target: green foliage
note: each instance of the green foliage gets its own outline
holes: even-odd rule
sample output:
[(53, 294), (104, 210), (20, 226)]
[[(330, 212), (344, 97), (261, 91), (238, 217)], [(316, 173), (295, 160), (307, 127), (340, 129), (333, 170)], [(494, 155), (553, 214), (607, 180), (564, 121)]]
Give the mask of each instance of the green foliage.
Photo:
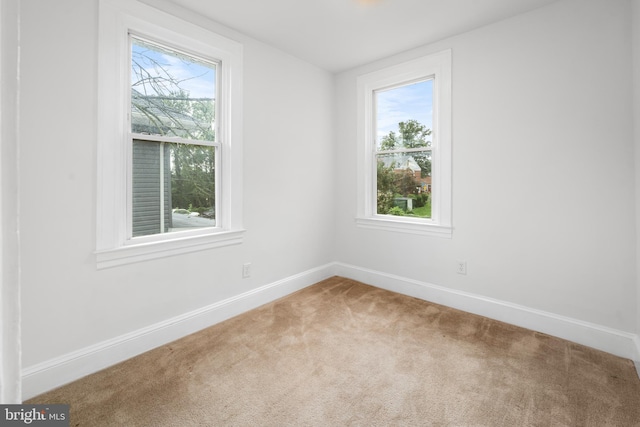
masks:
[(398, 216), (404, 216), (405, 214), (405, 213), (403, 209), (397, 206), (393, 206), (388, 212), (388, 214)]
[(405, 197), (416, 192), (416, 188), (419, 186), (419, 182), (415, 178), (413, 172), (408, 169), (401, 171), (393, 171), (395, 179), (394, 182), (394, 190), (398, 193)]
[(419, 208), (425, 206), (429, 200), (429, 194), (425, 193), (421, 193), (413, 196), (414, 201), (413, 204), (414, 208)]
[(387, 214), (392, 207), (394, 206), (393, 203), (394, 198), (392, 193), (388, 192), (384, 192), (378, 191), (377, 194), (377, 214)]
[(194, 211), (193, 206), (205, 207), (203, 211), (210, 209), (215, 205), (215, 147), (186, 144), (172, 144), (172, 157), (173, 167), (171, 173), (171, 194), (173, 206), (183, 207), (188, 206), (190, 211)]
[(397, 135), (394, 131), (390, 131), (390, 133), (382, 138), (381, 143), (381, 150), (393, 150), (401, 148), (414, 148), (427, 147), (431, 145), (431, 141), (427, 141), (427, 137), (431, 135), (432, 131), (415, 120), (407, 120), (409, 121), (399, 123), (399, 132)]
[(425, 206), (413, 209), (412, 213), (414, 216), (426, 218), (431, 218), (431, 204), (430, 202), (425, 205)]
[[(394, 170), (394, 164), (388, 167), (384, 166), (383, 162), (379, 161), (377, 167), (378, 190), (377, 193), (377, 214), (400, 215), (404, 215), (431, 218), (431, 200), (429, 193), (416, 193), (416, 187), (418, 183), (414, 179), (412, 174)], [(406, 212), (401, 208), (395, 204), (397, 199), (402, 197), (407, 197), (412, 199), (413, 210)]]
[(394, 205), (393, 204), (395, 190), (394, 181), (395, 177), (393, 169), (393, 165), (390, 167), (385, 167), (383, 162), (378, 161), (377, 166), (377, 214), (387, 214)]
[(401, 171), (395, 170), (395, 162), (385, 168), (383, 161), (378, 161), (377, 166), (377, 214), (389, 214), (395, 205), (393, 200), (400, 197), (405, 197), (413, 195), (416, 191), (418, 184), (411, 170)]

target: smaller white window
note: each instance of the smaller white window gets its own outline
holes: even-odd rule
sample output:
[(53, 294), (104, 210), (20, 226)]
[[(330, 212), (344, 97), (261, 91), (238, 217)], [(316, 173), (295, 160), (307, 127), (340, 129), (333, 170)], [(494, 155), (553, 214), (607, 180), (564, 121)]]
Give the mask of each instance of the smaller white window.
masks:
[(99, 65), (98, 85), (97, 210), (97, 266), (102, 268), (233, 244), (242, 243), (242, 130), (241, 123), (242, 101), (242, 46), (238, 43), (134, 0), (100, 0)]
[(358, 119), (359, 163), (358, 186), (359, 192), (357, 225), (364, 227), (411, 233), (450, 237), (452, 232), (451, 215), (451, 51), (445, 51), (364, 75), (358, 77)]

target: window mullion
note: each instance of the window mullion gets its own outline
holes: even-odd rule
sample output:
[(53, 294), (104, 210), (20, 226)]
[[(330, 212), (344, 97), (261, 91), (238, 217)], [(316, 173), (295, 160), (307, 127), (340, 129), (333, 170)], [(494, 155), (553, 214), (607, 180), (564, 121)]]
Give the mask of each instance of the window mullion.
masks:
[(431, 146), (427, 146), (429, 147), (420, 147), (408, 149), (403, 149), (385, 150), (375, 151), (375, 154), (385, 154), (406, 153), (422, 152), (427, 151), (433, 151), (433, 147)]
[(135, 133), (130, 133), (130, 138), (133, 140), (142, 140), (159, 142), (176, 143), (192, 145), (211, 146), (220, 146), (220, 143), (214, 141), (206, 140), (198, 140), (188, 139), (177, 137), (171, 137), (159, 135), (154, 135)]

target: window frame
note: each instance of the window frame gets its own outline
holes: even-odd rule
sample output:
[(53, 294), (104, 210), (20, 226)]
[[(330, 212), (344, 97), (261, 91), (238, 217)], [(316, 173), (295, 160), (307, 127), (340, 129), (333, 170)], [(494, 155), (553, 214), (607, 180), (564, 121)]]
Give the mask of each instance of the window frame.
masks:
[[(100, 0), (99, 19), (98, 95), (96, 255), (97, 269), (105, 268), (217, 247), (242, 243), (244, 231), (242, 224), (242, 44), (138, 2), (129, 0)], [(220, 145), (215, 155), (219, 155), (216, 183), (218, 196), (215, 227), (131, 238), (131, 204), (132, 136), (130, 125), (130, 62), (131, 58), (130, 35), (149, 40), (216, 63), (219, 85), (216, 89), (220, 99), (216, 99), (216, 142)], [(180, 137), (173, 142), (184, 142)], [(162, 140), (173, 140), (169, 137)]]
[[(356, 223), (359, 227), (449, 238), (452, 236), (452, 187), (451, 100), (451, 50), (446, 50), (361, 75), (357, 79), (358, 113), (358, 202)], [(377, 194), (376, 171), (376, 116), (375, 93), (377, 91), (401, 86), (430, 78), (434, 80), (433, 95), (433, 129), (431, 150), (432, 156), (432, 218), (419, 218), (378, 214), (376, 208)]]

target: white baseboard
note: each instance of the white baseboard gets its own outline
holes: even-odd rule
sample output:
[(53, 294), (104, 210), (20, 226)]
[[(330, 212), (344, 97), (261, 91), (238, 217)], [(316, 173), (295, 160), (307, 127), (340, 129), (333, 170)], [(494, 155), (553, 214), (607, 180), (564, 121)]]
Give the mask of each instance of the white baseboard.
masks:
[(374, 286), (486, 317), (547, 334), (636, 361), (636, 366), (640, 365), (640, 337), (634, 334), (527, 307), (482, 296), (443, 287), (394, 275), (336, 262), (334, 270), (336, 275), (359, 281)]
[(285, 296), (309, 286), (332, 276), (334, 264), (328, 264), (275, 282), (236, 296), (132, 332), (61, 356), (23, 369), (22, 374), (22, 398), (25, 400), (155, 348)]
[(22, 397), (27, 399), (155, 348), (302, 289), (334, 275), (345, 277), (374, 286), (548, 334), (633, 360), (640, 376), (640, 336), (606, 327), (531, 308), (394, 275), (341, 263), (331, 263), (272, 283), (253, 290), (147, 327), (61, 356), (24, 369), (22, 373)]

